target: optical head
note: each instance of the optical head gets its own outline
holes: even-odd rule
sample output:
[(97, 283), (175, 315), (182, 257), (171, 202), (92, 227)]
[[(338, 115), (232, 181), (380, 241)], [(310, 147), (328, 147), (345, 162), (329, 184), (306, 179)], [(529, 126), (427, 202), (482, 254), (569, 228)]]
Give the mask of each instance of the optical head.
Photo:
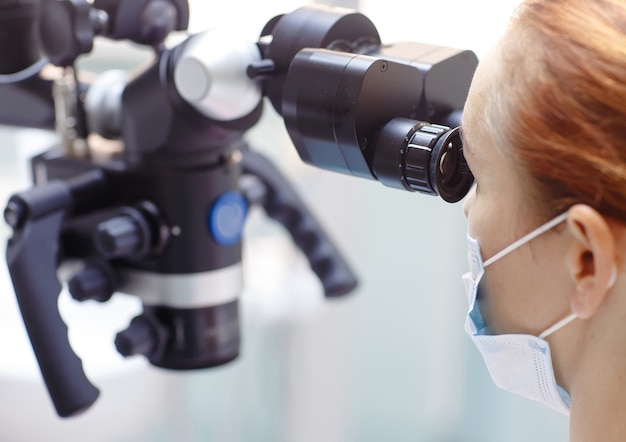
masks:
[(476, 56), (468, 51), (422, 44), (401, 44), (381, 47), (366, 54), (326, 49), (304, 48), (296, 53), (285, 76), (280, 111), (291, 139), (302, 160), (317, 167), (379, 181), (388, 186), (442, 197), (447, 202), (457, 202), (468, 192), (473, 180), (465, 161), (458, 131), (449, 129), (458, 125), (477, 60)]

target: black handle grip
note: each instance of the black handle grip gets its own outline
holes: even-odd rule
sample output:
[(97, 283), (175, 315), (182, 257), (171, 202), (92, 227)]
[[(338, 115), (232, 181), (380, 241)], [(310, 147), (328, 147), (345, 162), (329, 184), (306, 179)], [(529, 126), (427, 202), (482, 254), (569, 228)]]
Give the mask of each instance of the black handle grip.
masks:
[(327, 297), (337, 297), (347, 294), (356, 288), (358, 282), (354, 273), (326, 232), (294, 190), (292, 186), (274, 165), (267, 158), (260, 154), (246, 149), (243, 153), (243, 172), (257, 176), (266, 187), (266, 195), (262, 204), (267, 214), (282, 224), (289, 232), (297, 246), (306, 256), (314, 273), (319, 277)]
[[(72, 203), (69, 190), (63, 183), (52, 182), (47, 185), (34, 188), (10, 200), (5, 217), (14, 227), (14, 234), (7, 245), (7, 263), (23, 319), (43, 377), (54, 405), (59, 416), (66, 417), (78, 414), (90, 407), (98, 397), (99, 391), (86, 377), (79, 357), (73, 352), (68, 339), (68, 330), (60, 315), (57, 303), (61, 288), (56, 272), (60, 234), (67, 207)], [(9, 217), (9, 213), (21, 212), (21, 216)]]

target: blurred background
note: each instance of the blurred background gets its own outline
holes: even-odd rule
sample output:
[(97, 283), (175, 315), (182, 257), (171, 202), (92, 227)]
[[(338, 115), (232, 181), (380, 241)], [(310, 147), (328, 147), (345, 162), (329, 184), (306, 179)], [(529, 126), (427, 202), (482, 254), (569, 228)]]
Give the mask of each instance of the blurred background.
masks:
[[(137, 300), (118, 294), (107, 304), (78, 304), (62, 293), (59, 306), (69, 327), (72, 344), (82, 358), (89, 377), (102, 389), (101, 399), (83, 416), (66, 420), (58, 419), (48, 398), (18, 312), (5, 264), (0, 265), (0, 441), (88, 441), (351, 442), (476, 442), (567, 441), (567, 419), (542, 406), (497, 389), (463, 329), (467, 302), (460, 276), (466, 271), (466, 230), (461, 203), (450, 205), (437, 198), (393, 190), (374, 182), (315, 169), (301, 162), (278, 115), (267, 105), (262, 120), (247, 136), (252, 147), (266, 154), (282, 169), (348, 258), (360, 278), (359, 288), (345, 299), (325, 301), (318, 282), (282, 227), (253, 210), (247, 223), (244, 240), (245, 291), (242, 295), (242, 349), (240, 359), (218, 368), (189, 373), (173, 373), (151, 367), (141, 359), (122, 360), (114, 350), (113, 337), (141, 310)], [(440, 0), (436, 2), (389, 0), (341, 0), (321, 2), (360, 10), (374, 22), (384, 43), (406, 40), (470, 49), (481, 57), (500, 35), (519, 0)], [(190, 0), (192, 33), (216, 26), (230, 26), (255, 41), (268, 20), (308, 3), (297, 0), (211, 2)], [(43, 131), (0, 127), (0, 202), (29, 185), (28, 158), (54, 144), (56, 135)], [(80, 60), (80, 66), (97, 72), (113, 68), (132, 69), (150, 58), (147, 52), (129, 44), (98, 41), (92, 54)], [(2, 252), (11, 230), (0, 225)]]

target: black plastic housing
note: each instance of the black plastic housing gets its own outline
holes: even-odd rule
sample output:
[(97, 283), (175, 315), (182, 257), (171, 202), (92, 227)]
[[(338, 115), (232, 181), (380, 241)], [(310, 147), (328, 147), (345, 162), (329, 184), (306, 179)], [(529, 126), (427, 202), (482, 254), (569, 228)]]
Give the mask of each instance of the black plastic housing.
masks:
[[(398, 47), (388, 46), (375, 55), (364, 55), (320, 49), (303, 49), (295, 56), (285, 80), (281, 111), (289, 134), (301, 158), (309, 164), (326, 169), (370, 179), (378, 179), (386, 185), (406, 190), (439, 195), (448, 202), (458, 201), (467, 193), (473, 180), (464, 162), (460, 137), (449, 134), (445, 137), (454, 149), (454, 155), (459, 161), (458, 167), (449, 167), (444, 171), (440, 164), (449, 149), (430, 136), (442, 136), (450, 128), (444, 125), (456, 118), (465, 101), (477, 59), (472, 52), (421, 44), (403, 43)], [(426, 126), (433, 128), (438, 126), (444, 129), (432, 129), (429, 136), (410, 140)], [(425, 169), (425, 178), (411, 179), (411, 168)], [(408, 145), (422, 146), (424, 155), (416, 157)], [(396, 120), (408, 120), (409, 124), (399, 125), (390, 124)], [(452, 177), (448, 176), (450, 171), (458, 171), (459, 175)], [(383, 158), (394, 157), (391, 162)], [(440, 122), (434, 125), (423, 122)]]
[[(259, 43), (264, 59), (249, 68), (249, 75), (264, 78), (265, 92), (278, 112), (283, 116), (287, 130), (301, 158), (313, 166), (370, 179), (380, 179), (385, 184), (397, 188), (437, 195), (450, 202), (458, 201), (469, 189), (473, 180), (464, 162), (460, 140), (450, 134), (444, 137), (448, 142), (428, 140), (420, 163), (407, 164), (415, 152), (407, 150), (414, 126), (441, 126), (449, 130), (459, 125), (463, 108), (478, 59), (471, 51), (414, 42), (403, 42), (383, 45), (374, 26), (365, 16), (343, 9), (318, 5), (299, 9), (290, 14), (273, 18), (263, 31)], [(405, 132), (389, 133), (391, 121), (397, 120), (413, 120)], [(411, 179), (412, 167), (425, 170), (425, 178)], [(375, 157), (388, 159), (377, 162), (383, 166), (378, 170), (374, 161)], [(385, 145), (383, 139), (392, 139), (392, 145)], [(459, 176), (448, 176), (451, 171), (459, 171)], [(455, 162), (445, 161), (454, 156)], [(385, 169), (391, 166), (398, 170)]]

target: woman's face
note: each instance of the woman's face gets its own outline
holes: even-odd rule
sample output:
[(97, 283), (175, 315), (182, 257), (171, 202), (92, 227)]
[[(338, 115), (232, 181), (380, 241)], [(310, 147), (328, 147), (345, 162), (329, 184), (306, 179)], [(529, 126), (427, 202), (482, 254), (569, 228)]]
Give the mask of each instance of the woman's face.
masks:
[[(516, 163), (512, 146), (500, 135), (507, 121), (502, 105), (507, 90), (506, 75), (508, 68), (500, 55), (507, 49), (502, 42), (481, 61), (474, 78), (465, 107), (462, 126), (465, 156), (477, 182), (466, 199), (464, 209), (468, 224), (469, 234), (478, 240), (484, 261), (548, 220), (538, 216), (528, 179), (523, 170)], [(567, 276), (565, 230), (561, 224), (487, 267), (480, 285), (479, 303), (486, 324), (492, 334), (519, 333), (539, 334), (569, 313), (567, 291), (572, 289), (570, 280)]]

